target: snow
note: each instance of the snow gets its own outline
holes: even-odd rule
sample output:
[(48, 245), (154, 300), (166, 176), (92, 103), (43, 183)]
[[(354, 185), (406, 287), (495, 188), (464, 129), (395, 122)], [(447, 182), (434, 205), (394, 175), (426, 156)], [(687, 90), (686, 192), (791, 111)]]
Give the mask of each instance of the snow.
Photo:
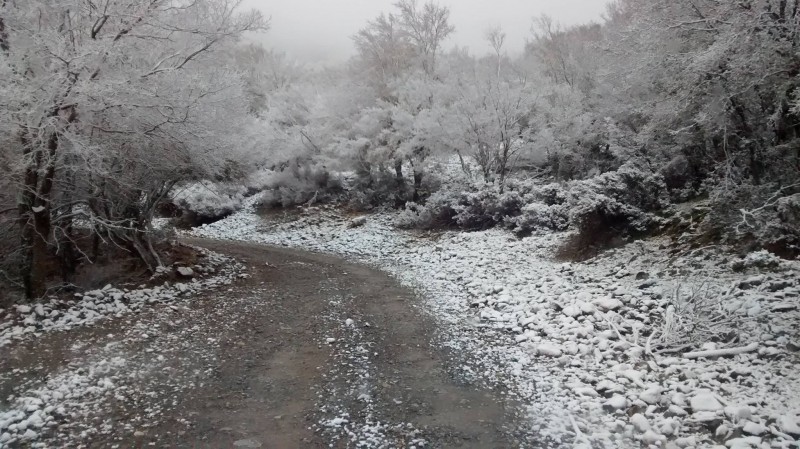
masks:
[(117, 288), (107, 285), (103, 288), (82, 293), (76, 293), (74, 302), (53, 297), (47, 302), (38, 304), (34, 307), (27, 305), (16, 305), (16, 312), (4, 315), (0, 311), (0, 347), (8, 345), (13, 342), (37, 337), (48, 332), (67, 330), (82, 326), (88, 326), (105, 319), (137, 312), (156, 303), (171, 303), (206, 290), (218, 288), (229, 285), (239, 277), (244, 276), (244, 266), (230, 258), (201, 248), (196, 248), (203, 256), (203, 265), (197, 265), (194, 270), (186, 267), (194, 276), (196, 271), (204, 274), (203, 278), (193, 278), (191, 282), (170, 284), (166, 282), (159, 286), (148, 288)]
[(701, 411), (710, 411), (714, 412), (722, 410), (723, 406), (712, 392), (703, 391), (691, 398), (691, 409), (696, 412)]
[[(519, 239), (500, 229), (469, 233), (446, 232), (429, 237), (393, 228), (394, 213), (373, 214), (363, 225), (351, 228), (349, 219), (332, 209), (312, 208), (293, 221), (267, 224), (253, 213), (252, 203), (246, 203), (243, 210), (217, 223), (196, 228), (193, 235), (293, 247), (338, 255), (383, 269), (418, 292), (427, 311), (438, 320), (442, 329), (436, 343), (468, 358), (463, 376), (508, 391), (509, 399), (525, 405), (528, 431), (552, 442), (589, 441), (593, 447), (631, 447), (641, 442), (657, 445), (669, 441), (679, 447), (710, 447), (719, 443), (705, 423), (722, 423), (735, 430), (728, 438), (741, 434), (746, 421), (767, 426), (800, 410), (800, 374), (796, 369), (800, 313), (789, 306), (800, 294), (798, 262), (769, 260), (770, 269), (762, 269), (764, 255), (731, 262), (731, 256), (714, 247), (682, 253), (671, 251), (668, 240), (658, 239), (639, 242), (611, 251), (585, 263), (561, 263), (551, 256), (565, 235), (548, 233)], [(724, 343), (704, 340), (702, 335), (669, 333), (687, 318), (684, 298), (696, 291), (694, 298), (725, 299), (708, 305), (724, 308), (724, 318), (736, 322)], [(690, 359), (681, 353), (710, 349), (717, 351), (759, 344), (756, 351)], [(771, 432), (760, 437), (779, 449), (796, 444), (789, 432)], [(648, 420), (650, 433), (625, 431), (636, 413)], [(751, 414), (723, 413), (725, 406), (747, 407)], [(686, 349), (663, 352), (688, 343)], [(793, 418), (786, 419), (786, 426), (792, 429)]]

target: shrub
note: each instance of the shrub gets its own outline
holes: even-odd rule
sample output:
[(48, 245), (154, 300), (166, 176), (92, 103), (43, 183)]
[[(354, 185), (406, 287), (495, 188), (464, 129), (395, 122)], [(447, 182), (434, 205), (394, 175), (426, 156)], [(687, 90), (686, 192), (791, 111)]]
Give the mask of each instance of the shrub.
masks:
[(707, 343), (729, 343), (739, 340), (740, 333), (747, 330), (751, 324), (740, 315), (725, 308), (730, 302), (729, 298), (724, 295), (715, 294), (701, 287), (694, 291), (687, 294), (682, 292), (681, 286), (677, 286), (673, 296), (669, 299), (664, 312), (662, 326), (654, 332), (651, 338), (652, 346), (662, 351), (669, 352), (677, 352), (689, 349), (696, 349)]
[(173, 203), (182, 210), (181, 221), (183, 226), (192, 226), (203, 223), (210, 223), (221, 219), (241, 209), (246, 189), (243, 187), (232, 184), (217, 184), (210, 181), (201, 181), (176, 188), (172, 194)]
[(524, 203), (522, 197), (515, 191), (500, 193), (493, 189), (487, 189), (474, 192), (464, 192), (456, 198), (456, 202), (450, 206), (454, 212), (453, 220), (459, 228), (467, 230), (485, 230), (503, 223), (510, 218), (519, 216)]
[(311, 202), (323, 203), (331, 201), (341, 196), (343, 189), (341, 179), (333, 174), (324, 166), (312, 163), (305, 164), (295, 161), (282, 169), (272, 170), (262, 170), (252, 175), (248, 181), (249, 191), (262, 191), (259, 201), (260, 205), (267, 208), (283, 208), (295, 206)]
[(739, 245), (744, 252), (765, 248), (785, 258), (793, 258), (800, 255), (800, 192), (800, 186), (781, 188), (773, 184), (768, 184), (756, 186), (748, 184), (741, 184), (715, 189), (710, 199), (710, 211), (704, 223), (704, 230), (725, 242)]
[(567, 230), (570, 224), (568, 206), (561, 204), (548, 205), (542, 202), (534, 202), (523, 207), (519, 216), (508, 219), (507, 226), (517, 235), (521, 237), (529, 235), (538, 230), (547, 230), (562, 231)]
[(398, 218), (396, 224), (401, 227), (415, 227), (427, 229), (441, 227), (452, 227), (470, 231), (485, 230), (502, 224), (511, 218), (519, 215), (524, 204), (523, 196), (516, 192), (506, 192), (501, 194), (495, 187), (490, 185), (481, 184), (473, 186), (472, 191), (453, 192), (449, 191), (439, 191), (430, 196), (425, 205), (421, 206), (415, 203), (408, 203), (404, 211)]

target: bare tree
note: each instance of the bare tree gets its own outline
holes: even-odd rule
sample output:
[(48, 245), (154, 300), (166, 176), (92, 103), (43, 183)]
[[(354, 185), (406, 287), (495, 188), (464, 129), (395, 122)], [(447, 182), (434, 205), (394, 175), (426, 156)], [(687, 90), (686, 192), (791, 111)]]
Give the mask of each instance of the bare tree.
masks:
[(433, 75), (435, 70), (437, 54), (443, 42), (456, 29), (449, 23), (450, 9), (429, 1), (420, 7), (416, 0), (402, 0), (394, 5), (399, 9), (400, 23), (414, 45), (422, 61), (423, 70), (429, 75)]
[(506, 38), (506, 34), (499, 25), (486, 31), (486, 39), (494, 51), (497, 59), (497, 78), (500, 79), (502, 59), (502, 51)]
[(397, 17), (390, 15), (381, 14), (380, 16), (371, 21), (352, 38), (361, 59), (373, 75), (373, 81), (377, 86), (380, 98), (390, 98), (389, 85), (408, 69), (412, 62), (414, 48), (401, 27)]

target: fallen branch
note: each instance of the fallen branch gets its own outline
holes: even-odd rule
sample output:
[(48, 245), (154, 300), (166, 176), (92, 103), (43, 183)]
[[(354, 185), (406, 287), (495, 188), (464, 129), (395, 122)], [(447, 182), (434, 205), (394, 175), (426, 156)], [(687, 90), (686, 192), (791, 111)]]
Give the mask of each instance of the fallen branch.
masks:
[(683, 358), (692, 359), (707, 357), (712, 357), (736, 355), (757, 350), (759, 346), (758, 343), (752, 343), (743, 347), (712, 350), (690, 352), (682, 355)]

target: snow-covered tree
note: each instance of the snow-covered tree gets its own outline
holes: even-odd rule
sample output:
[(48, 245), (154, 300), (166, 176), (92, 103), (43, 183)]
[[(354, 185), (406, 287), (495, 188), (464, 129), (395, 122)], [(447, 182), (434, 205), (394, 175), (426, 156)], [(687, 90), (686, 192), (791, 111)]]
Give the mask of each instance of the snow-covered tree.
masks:
[(44, 261), (51, 252), (70, 246), (74, 217), (88, 221), (95, 236), (112, 239), (136, 252), (152, 268), (160, 262), (146, 235), (155, 205), (180, 179), (220, 172), (241, 142), (247, 120), (239, 74), (215, 63), (216, 52), (234, 42), (242, 32), (264, 29), (267, 22), (256, 12), (237, 13), (238, 2), (223, 0), (169, 1), (156, 0), (90, 1), (67, 0), (56, 3), (35, 0), (1, 3), (0, 68), (4, 81), (0, 94), (0, 118), (3, 142), (11, 144), (11, 173), (17, 196), (18, 223), (22, 240), (22, 276), (29, 299), (44, 294)]

